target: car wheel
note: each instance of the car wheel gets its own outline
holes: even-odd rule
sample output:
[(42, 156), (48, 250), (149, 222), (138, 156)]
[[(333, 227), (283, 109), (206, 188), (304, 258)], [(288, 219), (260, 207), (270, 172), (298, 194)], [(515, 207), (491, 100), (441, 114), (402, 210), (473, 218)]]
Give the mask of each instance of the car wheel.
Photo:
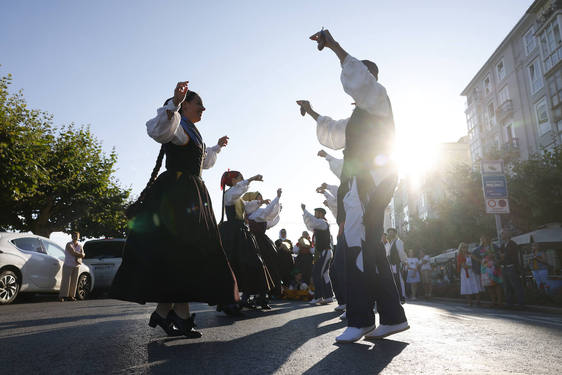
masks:
[(17, 296), (20, 289), (20, 284), (17, 275), (13, 272), (9, 270), (5, 270), (0, 272), (0, 304), (8, 304), (14, 301)]
[(84, 273), (79, 276), (76, 294), (76, 298), (80, 300), (87, 300), (90, 295), (91, 284), (91, 280), (90, 276), (86, 273)]

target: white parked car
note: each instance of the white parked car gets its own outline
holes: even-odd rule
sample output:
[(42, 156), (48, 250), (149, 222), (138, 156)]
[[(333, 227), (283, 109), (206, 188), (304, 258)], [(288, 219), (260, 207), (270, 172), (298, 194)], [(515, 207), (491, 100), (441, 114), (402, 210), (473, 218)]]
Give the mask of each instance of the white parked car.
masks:
[(122, 258), (123, 248), (125, 244), (125, 239), (113, 238), (107, 238), (109, 239), (90, 240), (85, 242), (83, 247), (85, 254), (84, 263), (88, 265), (93, 272), (96, 280), (96, 290), (109, 288), (112, 284), (114, 278), (122, 262)]
[[(20, 292), (34, 292), (38, 293), (59, 292), (62, 278), (62, 271), (65, 255), (64, 249), (57, 244), (44, 237), (31, 234), (0, 232), (0, 304), (10, 304)], [(87, 298), (93, 289), (95, 279), (94, 275), (86, 264), (81, 264), (79, 268), (78, 284), (76, 298), (83, 300)]]

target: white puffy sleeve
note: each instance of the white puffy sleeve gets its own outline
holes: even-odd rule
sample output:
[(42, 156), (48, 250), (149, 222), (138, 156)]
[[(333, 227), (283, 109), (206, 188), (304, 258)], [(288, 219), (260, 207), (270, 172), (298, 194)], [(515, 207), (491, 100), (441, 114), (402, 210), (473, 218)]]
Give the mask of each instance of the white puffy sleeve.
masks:
[(258, 222), (266, 222), (274, 220), (279, 214), (280, 208), (279, 197), (276, 197), (273, 201), (264, 208), (260, 208), (250, 214), (249, 219)]
[(203, 169), (209, 169), (213, 167), (216, 162), (218, 153), (220, 153), (221, 149), (221, 148), (217, 143), (217, 145), (210, 147), (206, 148), (203, 163)]
[(335, 198), (337, 197), (338, 188), (340, 188), (336, 185), (333, 185), (327, 184), (327, 188), (326, 188), (331, 195)]
[(349, 119), (339, 120), (338, 121), (334, 120), (328, 116), (319, 116), (317, 119), (317, 137), (319, 142), (323, 145), (331, 149), (337, 150), (345, 147), (345, 130)]
[(359, 60), (349, 55), (345, 59), (342, 65), (341, 81), (345, 92), (350, 95), (354, 99), (357, 106), (369, 112), (374, 115), (384, 116), (388, 116), (392, 113), (390, 103), (385, 89), (370, 72), (366, 66)]
[(343, 163), (344, 163), (343, 159), (339, 159), (327, 154), (325, 158), (328, 161), (330, 170), (335, 174), (338, 179), (341, 178), (341, 174), (343, 169)]
[(256, 200), (252, 200), (254, 201), (243, 201), (246, 215), (249, 215), (257, 210), (260, 206), (260, 201)]
[(402, 241), (400, 239), (396, 239), (396, 246), (401, 262), (406, 263), (407, 263), (408, 258), (404, 249), (404, 245)]
[(235, 201), (241, 197), (248, 190), (250, 181), (248, 180), (244, 180), (239, 182), (225, 191), (224, 198), (225, 205), (230, 206), (228, 205), (233, 205)]
[[(184, 145), (189, 141), (189, 137), (180, 125), (181, 120), (181, 116), (178, 112), (180, 107), (175, 105), (171, 99), (165, 106), (157, 109), (157, 116), (146, 122), (147, 131), (148, 135), (159, 143), (165, 144), (171, 142), (177, 145)], [(168, 117), (168, 110), (171, 114), (171, 117)]]
[(327, 206), (334, 216), (335, 217), (337, 218), (337, 200), (335, 196), (325, 191), (323, 194), (325, 196), (326, 200)]
[(278, 215), (272, 220), (267, 222), (267, 229), (269, 229), (273, 227), (279, 223), (280, 219), (280, 215)]
[(305, 209), (304, 211), (303, 209), (303, 216), (304, 222), (308, 230), (324, 230), (328, 229), (329, 225), (328, 224), (325, 220), (317, 218)]

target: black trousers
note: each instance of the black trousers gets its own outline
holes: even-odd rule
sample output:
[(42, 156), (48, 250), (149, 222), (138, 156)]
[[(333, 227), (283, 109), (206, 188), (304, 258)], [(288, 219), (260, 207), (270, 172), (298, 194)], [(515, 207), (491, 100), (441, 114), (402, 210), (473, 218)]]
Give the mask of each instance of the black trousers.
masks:
[(337, 245), (335, 246), (334, 255), (330, 269), (330, 275), (335, 296), (337, 300), (339, 305), (346, 305), (346, 289), (345, 266), (344, 236), (338, 236), (337, 241)]
[(332, 298), (333, 296), (332, 284), (330, 279), (326, 282), (323, 276), (325, 272), (329, 270), (331, 260), (328, 260), (328, 251), (324, 250), (321, 255), (316, 262), (313, 267), (313, 279), (315, 290), (314, 297), (315, 299), (322, 298)]
[[(385, 179), (377, 187), (373, 187), (362, 203), (364, 208), (363, 221), (365, 228), (365, 240), (360, 247), (348, 247), (345, 238), (342, 242), (345, 249), (345, 256), (347, 312), (348, 326), (353, 327), (367, 327), (375, 324), (375, 314), (373, 310), (376, 301), (381, 325), (392, 325), (401, 323), (407, 320), (400, 301), (400, 296), (389, 264), (386, 255), (386, 251), (381, 239), (384, 229), (384, 212), (392, 197), (397, 181), (397, 175)], [(358, 255), (363, 250), (363, 273), (356, 265)]]

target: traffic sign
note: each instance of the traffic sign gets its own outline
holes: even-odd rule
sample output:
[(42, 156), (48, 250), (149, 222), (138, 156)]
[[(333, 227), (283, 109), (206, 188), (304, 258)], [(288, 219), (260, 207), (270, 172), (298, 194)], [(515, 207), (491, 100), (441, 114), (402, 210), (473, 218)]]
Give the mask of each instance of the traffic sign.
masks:
[(481, 172), (483, 175), (487, 174), (491, 174), (500, 175), (504, 173), (503, 164), (503, 160), (485, 160), (481, 161)]
[(499, 198), (501, 199), (485, 199), (486, 207), (486, 213), (495, 214), (509, 214), (510, 212), (508, 200), (504, 198)]
[(507, 183), (506, 179), (504, 175), (483, 175), (482, 179), (484, 194), (485, 199), (507, 198), (508, 194), (507, 189)]

